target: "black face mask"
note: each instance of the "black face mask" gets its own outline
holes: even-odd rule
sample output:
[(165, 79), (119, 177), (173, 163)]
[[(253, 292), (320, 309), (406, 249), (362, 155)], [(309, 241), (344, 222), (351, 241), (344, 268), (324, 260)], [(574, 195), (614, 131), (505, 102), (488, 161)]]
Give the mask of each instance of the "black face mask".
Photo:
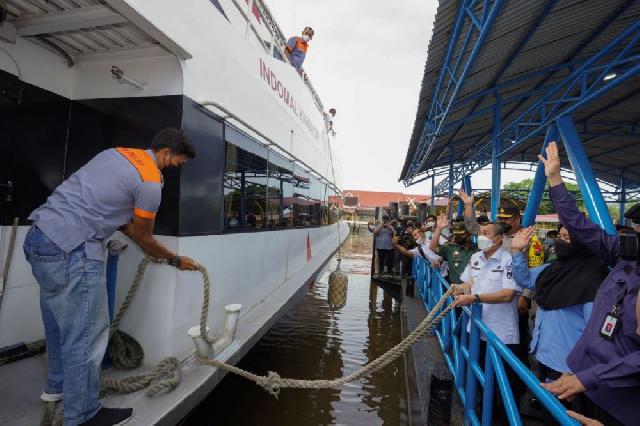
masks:
[(625, 260), (633, 261), (634, 260), (638, 260), (640, 256), (639, 238), (638, 233), (624, 233), (619, 235), (620, 253), (621, 257)]
[(580, 256), (586, 251), (579, 244), (573, 243), (568, 243), (560, 239), (556, 239), (554, 242), (555, 252), (558, 258), (563, 259), (568, 259)]
[(454, 238), (454, 242), (459, 245), (464, 245), (467, 241), (467, 237), (465, 236), (455, 236)]
[(503, 221), (499, 221), (499, 222), (503, 227), (505, 236), (506, 235), (507, 235), (511, 232), (512, 228), (512, 226), (508, 223)]

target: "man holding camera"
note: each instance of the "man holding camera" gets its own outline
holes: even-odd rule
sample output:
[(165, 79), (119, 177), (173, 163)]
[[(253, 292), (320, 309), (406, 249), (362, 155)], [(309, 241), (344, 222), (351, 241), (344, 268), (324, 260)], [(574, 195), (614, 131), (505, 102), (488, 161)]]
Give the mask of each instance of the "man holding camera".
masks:
[(383, 216), (383, 221), (373, 232), (375, 240), (375, 246), (378, 256), (378, 275), (383, 276), (384, 275), (384, 267), (387, 266), (387, 275), (393, 275), (393, 259), (394, 247), (391, 239), (395, 236), (394, 222), (390, 222), (388, 216)]
[[(640, 337), (636, 334), (637, 326), (636, 308), (640, 279), (638, 232), (626, 235), (610, 236), (579, 212), (574, 201), (563, 184), (560, 172), (560, 161), (556, 142), (551, 142), (546, 150), (547, 158), (539, 156), (545, 167), (545, 173), (549, 181), (549, 191), (561, 222), (568, 230), (572, 238), (587, 247), (613, 269), (602, 283), (596, 295), (591, 316), (581, 337), (567, 359), (567, 364), (575, 374), (567, 374), (552, 383), (542, 385), (560, 399), (569, 399), (584, 392), (592, 412), (584, 409), (583, 414), (597, 419), (608, 425), (623, 424), (638, 424), (637, 406), (640, 401)], [(635, 222), (640, 222), (640, 209), (636, 205), (626, 214)]]

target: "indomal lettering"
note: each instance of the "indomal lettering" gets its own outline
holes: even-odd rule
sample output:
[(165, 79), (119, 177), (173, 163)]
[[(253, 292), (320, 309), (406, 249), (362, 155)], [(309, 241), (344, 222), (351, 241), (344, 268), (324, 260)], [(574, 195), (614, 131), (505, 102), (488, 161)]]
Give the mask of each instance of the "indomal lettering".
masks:
[(260, 75), (271, 88), (275, 92), (300, 120), (307, 129), (315, 138), (319, 138), (319, 132), (313, 124), (307, 114), (300, 108), (299, 108), (293, 96), (287, 88), (277, 77), (274, 73), (260, 57), (259, 59)]

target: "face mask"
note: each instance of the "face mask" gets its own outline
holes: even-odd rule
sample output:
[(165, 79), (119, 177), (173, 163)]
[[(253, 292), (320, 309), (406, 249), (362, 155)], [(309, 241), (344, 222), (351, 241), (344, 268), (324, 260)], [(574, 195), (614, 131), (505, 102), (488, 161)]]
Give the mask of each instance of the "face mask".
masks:
[(621, 257), (625, 260), (629, 260), (631, 261), (640, 259), (640, 251), (638, 233), (629, 233), (627, 234), (620, 234), (619, 237), (620, 251)]
[(498, 222), (503, 226), (504, 232), (505, 235), (510, 233), (510, 231), (514, 228), (512, 228), (511, 224), (508, 223), (503, 221)]
[(302, 34), (302, 39), (306, 42), (308, 43), (310, 40), (310, 36), (306, 34), (304, 34), (303, 36)]
[(480, 235), (477, 242), (478, 248), (482, 251), (486, 251), (490, 249), (494, 244), (494, 243), (491, 239), (486, 236), (482, 235)]
[(427, 223), (427, 227), (430, 228), (434, 228), (436, 226), (436, 222), (430, 222), (432, 221), (428, 222)]
[(416, 240), (416, 243), (420, 245), (424, 244), (425, 240), (424, 238), (418, 238), (420, 239)]
[(459, 245), (463, 245), (465, 244), (467, 240), (465, 236), (457, 236), (454, 238), (454, 242)]
[(581, 255), (584, 251), (580, 245), (573, 243), (568, 243), (558, 238), (554, 243), (555, 252), (558, 258), (563, 259), (567, 259), (577, 257)]
[(445, 237), (445, 238), (449, 238), (451, 235), (451, 230), (449, 228), (445, 228), (441, 231), (441, 235)]
[(432, 231), (427, 231), (425, 234), (426, 238), (431, 239), (433, 235)]

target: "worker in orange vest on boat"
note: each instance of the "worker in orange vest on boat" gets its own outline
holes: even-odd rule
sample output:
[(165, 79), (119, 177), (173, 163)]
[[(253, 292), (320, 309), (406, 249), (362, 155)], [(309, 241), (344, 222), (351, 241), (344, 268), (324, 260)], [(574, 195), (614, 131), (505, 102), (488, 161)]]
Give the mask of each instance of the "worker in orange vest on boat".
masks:
[(196, 270), (200, 266), (190, 258), (177, 255), (154, 238), (153, 234), (156, 212), (160, 205), (163, 180), (161, 170), (182, 165), (189, 159), (195, 157), (194, 147), (184, 133), (176, 129), (168, 128), (159, 132), (154, 138), (149, 149), (118, 148), (102, 151), (58, 186), (44, 204), (31, 213), (29, 219), (32, 223), (23, 247), (26, 258), (40, 287), (40, 302), (46, 342), (48, 363), (47, 381), (41, 399), (46, 402), (63, 400), (64, 412), (64, 425), (117, 425), (133, 416), (132, 408), (115, 409), (102, 407), (99, 400), (100, 382), (100, 365), (104, 356), (109, 336), (105, 266), (105, 243), (118, 229), (130, 238), (148, 255), (158, 259), (166, 259), (168, 263), (182, 270)]
[(305, 27), (302, 33), (301, 37), (294, 36), (289, 39), (285, 47), (285, 51), (289, 61), (294, 68), (301, 74), (302, 65), (305, 59), (309, 43), (314, 35), (314, 30), (310, 27)]

